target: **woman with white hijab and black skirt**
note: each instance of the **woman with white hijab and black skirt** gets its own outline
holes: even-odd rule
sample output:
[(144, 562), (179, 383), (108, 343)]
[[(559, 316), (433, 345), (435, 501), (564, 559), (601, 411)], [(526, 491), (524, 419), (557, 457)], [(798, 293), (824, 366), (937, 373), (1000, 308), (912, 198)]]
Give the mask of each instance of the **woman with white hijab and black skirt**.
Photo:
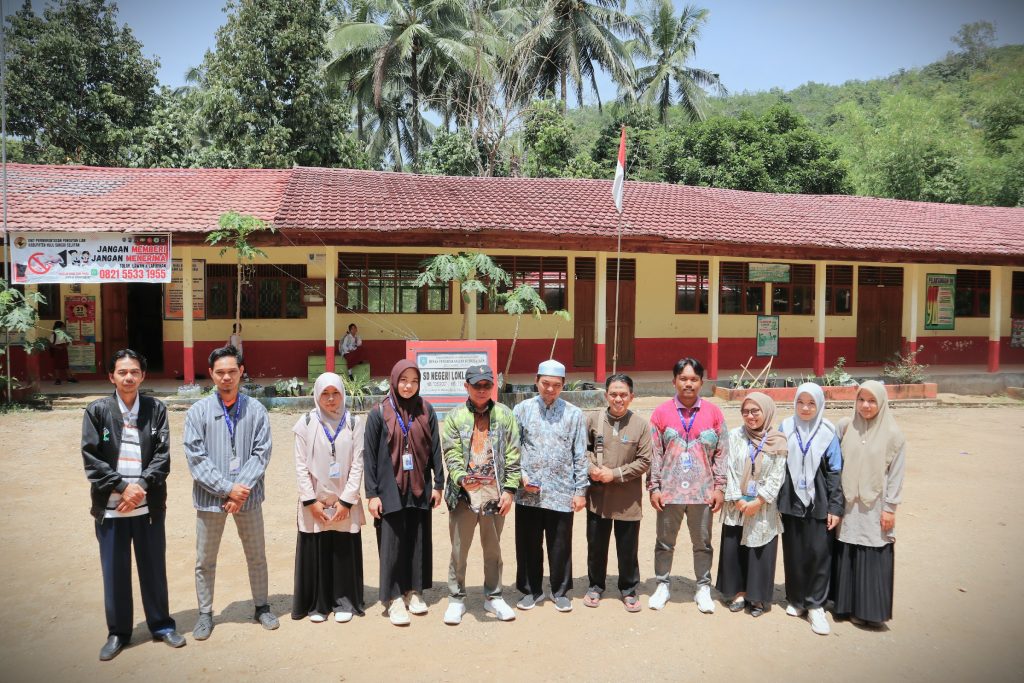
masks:
[(729, 432), (726, 488), (716, 589), (729, 601), (729, 611), (740, 612), (749, 604), (751, 616), (758, 617), (765, 612), (773, 598), (778, 542), (782, 526), (776, 503), (785, 475), (788, 444), (785, 436), (772, 426), (775, 409), (774, 400), (760, 392), (751, 392), (741, 404), (742, 425)]
[(858, 393), (853, 417), (841, 419), (838, 425), (843, 457), (842, 486), (845, 498), (845, 513), (840, 524), (833, 562), (833, 584), (834, 614), (839, 618), (849, 617), (855, 624), (879, 627), (893, 615), (895, 515), (901, 499), (905, 470), (905, 438), (890, 412), (885, 386), (876, 380), (862, 383)]
[(415, 364), (403, 359), (393, 367), (390, 378), (391, 391), (380, 404), (368, 413), (366, 426), (365, 487), (369, 512), (374, 518), (380, 563), (380, 601), (386, 606), (392, 625), (401, 626), (410, 624), (409, 614), (425, 615), (429, 608), (422, 598), (422, 592), (432, 586), (432, 555), (431, 510), (441, 504), (444, 476), (437, 418), (433, 407), (419, 395), (420, 373)]
[(831, 630), (823, 608), (828, 596), (831, 569), (832, 541), (829, 533), (838, 525), (844, 512), (844, 501), (841, 483), (842, 457), (839, 440), (835, 428), (824, 416), (826, 404), (824, 393), (819, 384), (805, 383), (798, 386), (794, 406), (794, 416), (785, 419), (779, 429), (787, 436), (789, 449), (786, 475), (778, 500), (784, 531), (782, 538), (787, 603), (786, 614), (798, 617), (807, 614), (813, 633), (827, 636)]
[(333, 373), (323, 373), (314, 384), (314, 408), (295, 423), (295, 462), (299, 501), (297, 517), (298, 531), (296, 550), (292, 619), (307, 618), (316, 623), (325, 622), (332, 611), (337, 623), (349, 622), (355, 614), (363, 615), (364, 589), (361, 529), (364, 519), (360, 497), (360, 489), (363, 473), (363, 422), (347, 410), (344, 386), (340, 377)]

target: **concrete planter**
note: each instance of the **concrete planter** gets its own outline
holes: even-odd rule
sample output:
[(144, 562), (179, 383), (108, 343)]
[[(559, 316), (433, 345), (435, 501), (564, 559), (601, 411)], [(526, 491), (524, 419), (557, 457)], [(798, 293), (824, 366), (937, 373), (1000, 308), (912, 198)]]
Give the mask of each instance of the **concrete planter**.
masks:
[[(795, 399), (797, 387), (754, 389), (732, 388), (716, 386), (714, 391), (716, 397), (732, 402), (741, 402), (749, 394), (756, 391), (766, 394), (778, 404), (792, 403)], [(925, 399), (935, 399), (937, 395), (937, 383), (923, 383), (921, 384), (911, 384), (885, 385), (889, 400)], [(822, 386), (823, 391), (827, 400), (834, 401), (855, 401), (859, 386)]]

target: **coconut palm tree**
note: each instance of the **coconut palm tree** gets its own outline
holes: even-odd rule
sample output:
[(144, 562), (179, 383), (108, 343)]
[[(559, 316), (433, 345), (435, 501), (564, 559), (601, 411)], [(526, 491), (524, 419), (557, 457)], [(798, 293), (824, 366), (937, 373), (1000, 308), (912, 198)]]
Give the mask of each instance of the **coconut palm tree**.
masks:
[(648, 0), (637, 18), (646, 28), (646, 34), (630, 46), (636, 54), (651, 63), (637, 68), (637, 84), (642, 102), (657, 105), (661, 124), (667, 124), (668, 109), (677, 102), (690, 120), (704, 120), (703, 105), (706, 95), (704, 88), (714, 88), (721, 96), (728, 93), (720, 81), (719, 75), (705, 69), (689, 66), (688, 62), (694, 57), (700, 32), (708, 17), (708, 10), (690, 5), (685, 6), (677, 19), (672, 0)]

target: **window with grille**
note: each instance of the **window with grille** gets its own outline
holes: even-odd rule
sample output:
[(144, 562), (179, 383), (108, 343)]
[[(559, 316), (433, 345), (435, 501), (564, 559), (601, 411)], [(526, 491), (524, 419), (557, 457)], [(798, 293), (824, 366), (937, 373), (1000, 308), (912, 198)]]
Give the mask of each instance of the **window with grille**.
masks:
[(1012, 274), (1011, 291), (1011, 316), (1016, 317), (1024, 317), (1024, 271), (1014, 271)]
[(957, 269), (956, 274), (955, 313), (956, 317), (988, 317), (990, 309), (991, 275), (989, 270), (977, 270)]
[(762, 314), (765, 309), (764, 301), (765, 283), (761, 282), (749, 282), (748, 277), (748, 267), (746, 263), (738, 262), (722, 262), (720, 266), (720, 298), (719, 305), (721, 314)]
[(705, 260), (676, 260), (676, 313), (708, 313), (709, 262)]
[[(243, 319), (305, 318), (307, 314), (302, 295), (306, 276), (306, 264), (243, 264), (240, 314)], [(208, 318), (233, 318), (235, 313), (237, 273), (237, 264), (206, 264), (206, 298)]]
[(337, 282), (337, 308), (341, 311), (357, 311), (375, 313), (447, 313), (451, 311), (451, 285), (447, 283), (430, 286), (417, 287), (414, 283), (423, 271), (425, 260), (422, 255), (410, 254), (348, 253), (339, 255), (339, 266)]
[(902, 287), (903, 283), (903, 268), (896, 267), (860, 266), (858, 269), (858, 284), (864, 286), (893, 287)]
[(809, 315), (814, 315), (814, 291), (815, 269), (814, 264), (790, 264), (790, 283), (771, 283), (772, 293), (772, 314)]
[[(500, 256), (494, 258), (495, 263), (509, 274), (512, 280), (511, 286), (498, 288), (498, 294), (509, 291), (523, 284), (528, 284), (536, 290), (545, 304), (548, 312), (566, 309), (568, 259), (564, 257), (554, 257)], [(477, 298), (477, 309), (483, 313), (503, 313), (499, 298), (482, 295)], [(627, 261), (634, 265), (631, 272), (635, 275), (635, 261), (623, 259), (623, 274), (628, 270)], [(609, 259), (609, 268), (614, 267), (614, 259)]]
[(852, 307), (853, 265), (826, 265), (826, 315), (852, 315)]

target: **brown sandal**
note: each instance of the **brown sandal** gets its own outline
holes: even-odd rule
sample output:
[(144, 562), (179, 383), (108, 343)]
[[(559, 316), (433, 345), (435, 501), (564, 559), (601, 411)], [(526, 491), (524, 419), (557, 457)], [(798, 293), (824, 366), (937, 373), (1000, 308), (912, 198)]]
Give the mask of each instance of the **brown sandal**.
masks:
[(584, 604), (589, 607), (595, 608), (599, 606), (600, 598), (600, 594), (594, 591), (588, 591), (585, 596), (583, 600)]

